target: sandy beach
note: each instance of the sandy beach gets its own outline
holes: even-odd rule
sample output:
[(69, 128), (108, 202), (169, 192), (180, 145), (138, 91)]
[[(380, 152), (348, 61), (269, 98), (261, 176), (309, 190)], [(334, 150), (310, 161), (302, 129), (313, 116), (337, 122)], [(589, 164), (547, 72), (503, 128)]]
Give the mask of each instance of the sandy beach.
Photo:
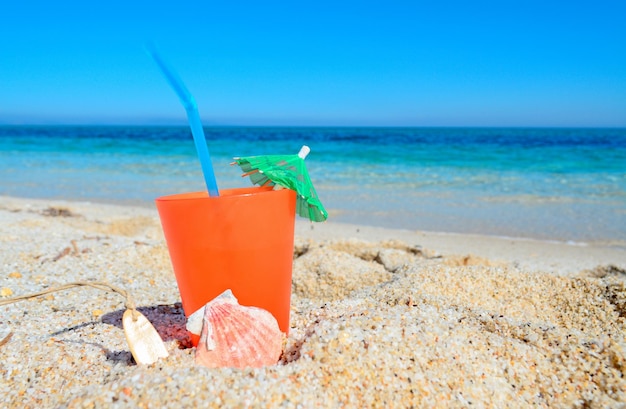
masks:
[(171, 356), (148, 366), (134, 364), (120, 324), (125, 302), (119, 295), (88, 288), (72, 289), (0, 307), (0, 406), (12, 408), (173, 407), (274, 407), (297, 408), (330, 407), (487, 407), (626, 408), (626, 246), (616, 242), (577, 243), (388, 229), (331, 223), (313, 224), (298, 220), (295, 239), (290, 332), (278, 365), (259, 369), (212, 369), (196, 366), (185, 326), (185, 319), (156, 210), (149, 208), (0, 197), (0, 301), (75, 281), (102, 280), (127, 290), (164, 340)]

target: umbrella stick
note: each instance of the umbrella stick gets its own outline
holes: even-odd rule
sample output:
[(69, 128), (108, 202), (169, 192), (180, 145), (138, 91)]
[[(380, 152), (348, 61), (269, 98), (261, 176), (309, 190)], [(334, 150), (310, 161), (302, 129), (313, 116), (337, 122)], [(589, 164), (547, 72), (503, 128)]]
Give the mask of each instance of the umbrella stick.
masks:
[(257, 169), (253, 170), (242, 174), (241, 176), (244, 177), (249, 176), (255, 173), (257, 173), (260, 171)]

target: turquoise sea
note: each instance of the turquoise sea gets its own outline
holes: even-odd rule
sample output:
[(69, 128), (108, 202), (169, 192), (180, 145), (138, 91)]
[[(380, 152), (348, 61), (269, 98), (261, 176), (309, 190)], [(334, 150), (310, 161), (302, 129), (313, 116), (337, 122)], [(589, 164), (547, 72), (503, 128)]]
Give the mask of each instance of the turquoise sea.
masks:
[[(234, 156), (297, 153), (302, 144), (310, 145), (312, 151), (307, 160), (310, 176), (333, 221), (418, 230), (484, 234), (580, 242), (601, 241), (621, 246), (626, 244), (626, 129), (446, 128), (403, 128), (205, 127), (219, 188), (249, 186), (248, 180), (241, 177), (238, 167), (228, 165)], [(0, 195), (37, 198), (47, 198), (153, 206), (153, 200), (158, 196), (206, 189), (189, 127), (87, 126), (0, 126)]]

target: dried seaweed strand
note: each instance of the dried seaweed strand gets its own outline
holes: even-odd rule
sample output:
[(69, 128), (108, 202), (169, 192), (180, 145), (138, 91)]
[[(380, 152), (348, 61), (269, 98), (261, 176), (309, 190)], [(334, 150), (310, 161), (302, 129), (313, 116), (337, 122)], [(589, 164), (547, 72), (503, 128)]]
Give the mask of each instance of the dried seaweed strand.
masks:
[(0, 346), (2, 346), (8, 343), (11, 338), (13, 334), (13, 332), (9, 332), (1, 341), (0, 339)]
[(74, 282), (55, 287), (35, 293), (15, 297), (6, 299), (0, 300), (0, 306), (11, 304), (17, 302), (42, 296), (54, 292), (62, 291), (67, 289), (79, 287), (90, 287), (109, 292), (114, 292), (120, 294), (126, 299), (125, 306), (132, 311), (136, 310), (136, 306), (129, 294), (125, 290), (105, 282), (89, 281), (81, 281), (77, 282)]
[(71, 250), (70, 247), (66, 247), (58, 254), (51, 260), (54, 262), (58, 261), (60, 259), (65, 256), (70, 254)]

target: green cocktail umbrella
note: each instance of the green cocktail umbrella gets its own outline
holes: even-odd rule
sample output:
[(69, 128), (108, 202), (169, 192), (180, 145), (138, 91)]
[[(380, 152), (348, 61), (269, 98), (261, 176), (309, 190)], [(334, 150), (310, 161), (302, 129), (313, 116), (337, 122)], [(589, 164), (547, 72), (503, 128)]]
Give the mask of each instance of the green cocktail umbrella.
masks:
[(299, 215), (316, 222), (321, 222), (327, 220), (328, 214), (318, 197), (307, 171), (304, 159), (311, 150), (304, 145), (297, 155), (268, 155), (234, 158), (236, 160), (231, 164), (238, 164), (244, 172), (243, 177), (248, 176), (254, 184), (262, 186), (278, 186), (291, 189), (297, 192), (297, 199), (296, 210)]

